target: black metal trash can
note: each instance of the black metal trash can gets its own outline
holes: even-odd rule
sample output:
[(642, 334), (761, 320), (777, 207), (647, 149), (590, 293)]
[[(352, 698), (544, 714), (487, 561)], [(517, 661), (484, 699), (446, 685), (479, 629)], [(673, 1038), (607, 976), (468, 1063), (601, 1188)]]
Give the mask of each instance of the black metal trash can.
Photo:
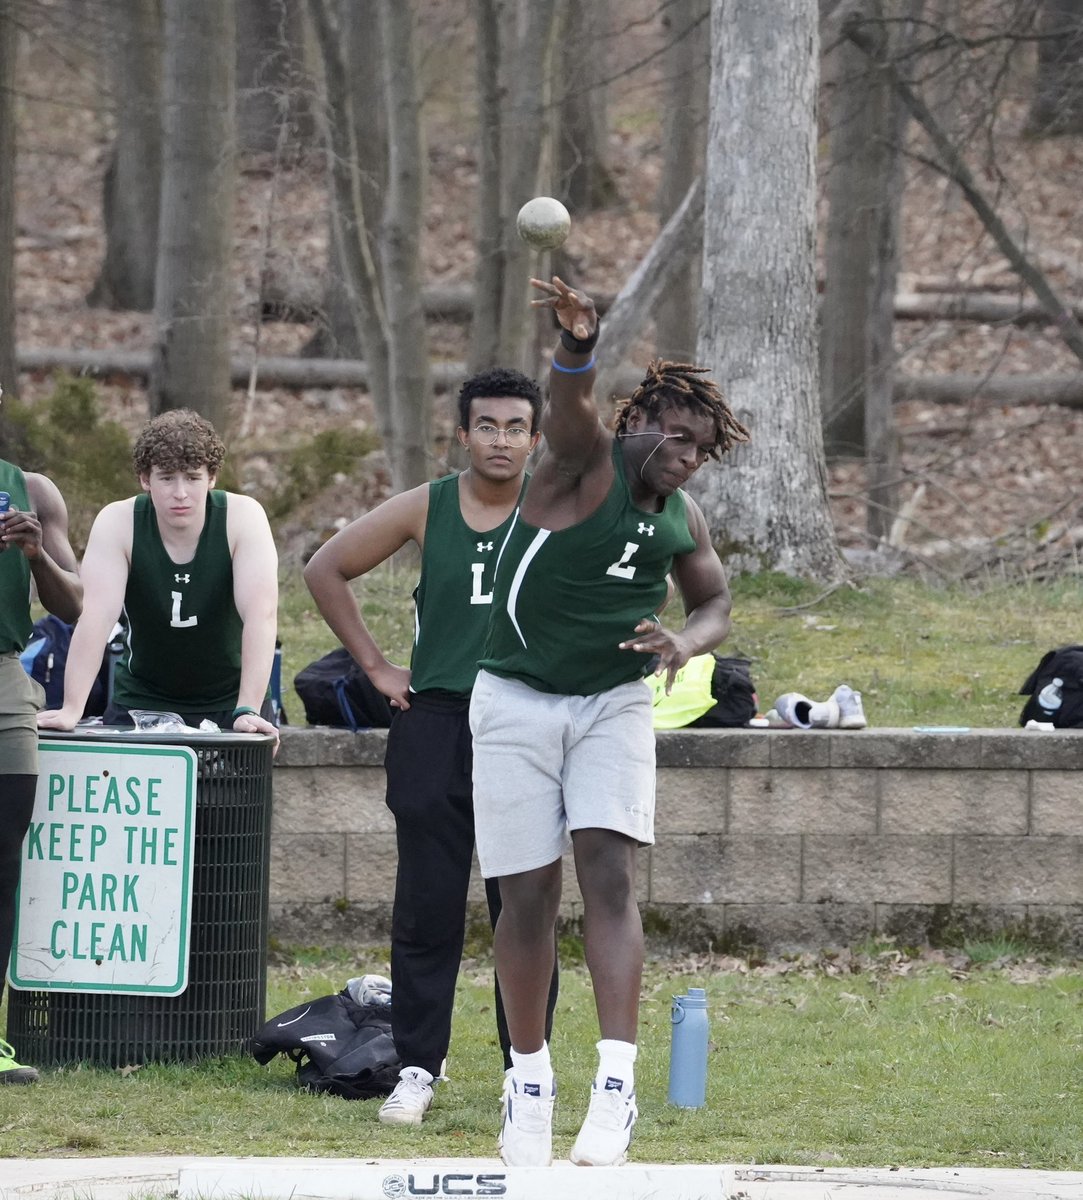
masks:
[(246, 1051), (249, 1038), (265, 1022), (273, 738), (248, 735), (233, 737), (203, 734), (137, 735), (97, 728), (94, 737), (103, 740), (191, 746), (198, 758), (188, 980), (186, 990), (176, 996), (21, 990), (9, 990), (7, 1038), (18, 1047), (20, 1060), (45, 1067), (81, 1062), (113, 1066), (185, 1061)]

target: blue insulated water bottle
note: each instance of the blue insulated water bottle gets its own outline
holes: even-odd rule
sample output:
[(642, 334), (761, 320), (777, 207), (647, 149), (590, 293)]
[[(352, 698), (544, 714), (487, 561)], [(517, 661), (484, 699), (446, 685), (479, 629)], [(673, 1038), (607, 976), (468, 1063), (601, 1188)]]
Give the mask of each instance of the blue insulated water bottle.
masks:
[(674, 996), (671, 1013), (672, 1033), (668, 1102), (681, 1108), (699, 1108), (705, 1105), (708, 1043), (708, 1023), (706, 994), (703, 988), (689, 988), (687, 995)]

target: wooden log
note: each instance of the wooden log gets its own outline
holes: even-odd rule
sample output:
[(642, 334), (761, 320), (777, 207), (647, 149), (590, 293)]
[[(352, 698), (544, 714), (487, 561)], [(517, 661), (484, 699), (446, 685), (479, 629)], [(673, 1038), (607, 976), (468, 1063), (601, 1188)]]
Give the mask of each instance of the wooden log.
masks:
[[(265, 290), (262, 300), (262, 316), (265, 321), (280, 321), (305, 324), (312, 324), (319, 320), (323, 302), (321, 298), (303, 291), (291, 291), (280, 286), (273, 285)], [(425, 313), (431, 319), (468, 323), (473, 318), (474, 306), (474, 289), (472, 283), (431, 285), (423, 289), (422, 300)], [(592, 294), (598, 313), (603, 314), (613, 305), (615, 297), (612, 293), (597, 295)]]
[[(906, 320), (962, 321), (989, 324), (1010, 324), (1020, 326), (1035, 324), (1050, 325), (1052, 320), (1047, 310), (1035, 301), (1022, 302), (1018, 299), (987, 292), (970, 293), (900, 293), (896, 295), (894, 305), (895, 318)], [(1077, 319), (1083, 319), (1083, 305), (1069, 306)]]
[[(893, 394), (894, 401), (919, 400), (938, 404), (995, 403), (1014, 405), (1057, 405), (1083, 409), (1083, 371), (1068, 374), (987, 376), (965, 373), (942, 375), (896, 376)], [(151, 367), (149, 351), (101, 350), (60, 348), (23, 349), (16, 352), (19, 370), (30, 374), (59, 370), (98, 378), (123, 377), (145, 380)], [(338, 359), (308, 359), (282, 356), (260, 358), (256, 385), (263, 388), (316, 389), (337, 387), (366, 389), (368, 377), (367, 366), (362, 360)], [(433, 362), (431, 369), (434, 386), (441, 391), (456, 389), (466, 377), (466, 365), (463, 361), (446, 360)], [(625, 362), (616, 370), (611, 395), (626, 396), (637, 386), (643, 376), (643, 366)], [(252, 361), (245, 355), (231, 358), (231, 379), (235, 387), (247, 387)]]
[(943, 375), (897, 376), (893, 391), (893, 401), (918, 400), (940, 404), (966, 404), (971, 402), (1014, 405), (1056, 405), (1073, 408), (1083, 408), (1083, 371), (1069, 374), (988, 376), (965, 373)]

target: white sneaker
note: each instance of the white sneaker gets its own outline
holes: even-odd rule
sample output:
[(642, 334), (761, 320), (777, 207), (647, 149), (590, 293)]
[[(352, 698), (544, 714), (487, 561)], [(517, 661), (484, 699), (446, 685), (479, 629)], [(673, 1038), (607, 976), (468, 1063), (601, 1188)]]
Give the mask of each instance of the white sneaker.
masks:
[(839, 705), (834, 696), (821, 703), (815, 702), (799, 693), (787, 693), (776, 700), (774, 708), (780, 718), (792, 726), (803, 729), (820, 728), (838, 728), (840, 719)]
[(634, 1094), (626, 1096), (619, 1090), (610, 1089), (599, 1091), (594, 1084), (587, 1115), (569, 1157), (572, 1163), (582, 1166), (620, 1166), (626, 1161), (627, 1150), (638, 1113)]
[(378, 1114), (380, 1122), (393, 1125), (420, 1125), (433, 1102), (433, 1075), (419, 1067), (406, 1067), (401, 1070), (399, 1082), (380, 1108)]
[(540, 1085), (532, 1083), (517, 1083), (509, 1072), (505, 1078), (503, 1096), (503, 1118), (499, 1144), (502, 1161), (509, 1167), (548, 1167), (552, 1161), (552, 1125), (556, 1086), (548, 1097), (540, 1096)]
[(855, 691), (847, 685), (841, 683), (836, 689), (832, 698), (838, 705), (839, 713), (838, 729), (863, 729), (867, 727), (867, 722), (863, 709), (861, 693)]

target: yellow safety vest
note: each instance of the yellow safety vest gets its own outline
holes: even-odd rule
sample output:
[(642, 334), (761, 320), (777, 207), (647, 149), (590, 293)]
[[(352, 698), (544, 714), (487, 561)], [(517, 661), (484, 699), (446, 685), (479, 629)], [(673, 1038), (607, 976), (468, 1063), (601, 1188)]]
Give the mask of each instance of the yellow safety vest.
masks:
[(684, 727), (704, 714), (715, 705), (716, 699), (712, 691), (712, 682), (715, 665), (713, 653), (693, 657), (677, 672), (670, 695), (665, 695), (666, 674), (646, 676), (646, 681), (653, 693), (653, 725), (655, 729), (674, 729)]

